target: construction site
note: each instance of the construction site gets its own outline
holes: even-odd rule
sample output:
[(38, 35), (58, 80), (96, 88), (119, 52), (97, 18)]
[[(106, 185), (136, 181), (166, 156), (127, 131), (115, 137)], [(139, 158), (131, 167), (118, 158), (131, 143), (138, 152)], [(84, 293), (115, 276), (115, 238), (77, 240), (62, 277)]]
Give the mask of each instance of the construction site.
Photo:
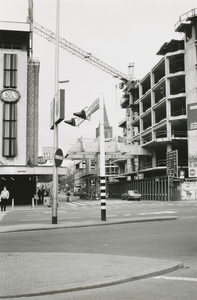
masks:
[[(112, 198), (119, 198), (122, 193), (129, 189), (138, 190), (142, 195), (142, 200), (152, 200), (169, 201), (179, 199), (197, 199), (197, 154), (195, 145), (197, 140), (196, 112), (197, 108), (197, 42), (197, 9), (193, 9), (181, 16), (177, 16), (178, 21), (175, 25), (174, 30), (183, 34), (184, 38), (180, 40), (173, 39), (163, 44), (157, 52), (161, 59), (142, 79), (134, 79), (134, 62), (128, 65), (129, 71), (126, 75), (63, 38), (59, 37), (59, 47), (71, 53), (114, 77), (120, 79), (119, 88), (122, 92), (120, 103), (121, 108), (126, 112), (123, 120), (119, 120), (118, 126), (122, 129), (122, 136), (113, 136), (113, 130), (108, 119), (106, 107), (104, 105), (104, 144), (105, 166), (106, 194)], [(39, 128), (38, 115), (39, 93), (39, 71), (41, 62), (33, 58), (32, 54), (33, 40), (33, 34), (37, 34), (52, 43), (56, 43), (56, 34), (34, 21), (33, 16), (33, 1), (30, 2), (28, 19), (27, 23), (0, 22), (1, 89), (1, 104), (0, 114), (2, 121), (0, 136), (2, 147), (0, 151), (0, 179), (1, 189), (6, 183), (12, 196), (19, 205), (21, 201), (30, 201), (37, 192), (37, 186), (38, 182), (48, 181), (53, 172), (52, 167), (38, 163), (38, 134)], [(96, 199), (100, 196), (100, 128), (95, 129), (95, 140), (85, 141), (82, 136), (66, 153), (65, 159), (75, 161), (75, 187)], [(79, 126), (81, 122), (89, 118), (96, 110), (89, 107), (83, 111), (81, 115), (73, 118), (71, 123), (65, 122), (73, 126)], [(59, 167), (59, 175), (66, 175), (66, 169)]]

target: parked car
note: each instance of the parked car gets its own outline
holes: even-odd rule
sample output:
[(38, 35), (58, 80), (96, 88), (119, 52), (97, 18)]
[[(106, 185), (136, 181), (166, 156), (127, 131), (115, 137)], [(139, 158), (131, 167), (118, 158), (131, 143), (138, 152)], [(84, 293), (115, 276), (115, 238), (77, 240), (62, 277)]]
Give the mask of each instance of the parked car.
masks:
[(124, 200), (136, 200), (141, 201), (139, 200), (143, 197), (142, 196), (137, 190), (127, 190), (125, 194), (124, 192), (121, 196), (121, 199)]

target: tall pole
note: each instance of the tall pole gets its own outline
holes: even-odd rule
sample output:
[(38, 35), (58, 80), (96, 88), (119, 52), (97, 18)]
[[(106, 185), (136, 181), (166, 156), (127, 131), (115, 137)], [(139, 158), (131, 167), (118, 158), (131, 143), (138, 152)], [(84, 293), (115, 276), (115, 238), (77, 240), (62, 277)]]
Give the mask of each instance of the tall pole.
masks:
[(104, 98), (102, 94), (100, 96), (100, 189), (101, 207), (101, 219), (102, 221), (106, 221), (106, 192), (105, 173), (105, 149), (104, 130)]
[[(55, 58), (55, 86), (54, 95), (57, 95), (59, 87), (59, 39), (59, 20), (60, 4), (60, 0), (57, 0), (56, 9), (56, 39)], [(55, 158), (53, 161), (53, 192), (52, 211), (52, 224), (57, 224), (57, 208), (58, 188), (58, 168), (55, 163)], [(57, 150), (58, 146), (58, 124), (54, 123), (54, 127), (53, 144), (53, 151), (55, 157), (55, 151)]]

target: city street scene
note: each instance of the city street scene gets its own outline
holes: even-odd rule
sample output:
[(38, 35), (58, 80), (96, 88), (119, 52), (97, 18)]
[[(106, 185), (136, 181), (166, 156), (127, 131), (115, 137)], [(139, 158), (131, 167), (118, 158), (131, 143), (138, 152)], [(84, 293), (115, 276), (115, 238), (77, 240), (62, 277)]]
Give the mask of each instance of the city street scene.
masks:
[(197, 87), (197, 9), (193, 0), (182, 3), (177, 0), (166, 1), (142, 0), (73, 0), (1, 0), (0, 7), (0, 115), (2, 121), (0, 127), (1, 148), (0, 153), (0, 299), (71, 300), (106, 300), (167, 300), (196, 300), (197, 288)]

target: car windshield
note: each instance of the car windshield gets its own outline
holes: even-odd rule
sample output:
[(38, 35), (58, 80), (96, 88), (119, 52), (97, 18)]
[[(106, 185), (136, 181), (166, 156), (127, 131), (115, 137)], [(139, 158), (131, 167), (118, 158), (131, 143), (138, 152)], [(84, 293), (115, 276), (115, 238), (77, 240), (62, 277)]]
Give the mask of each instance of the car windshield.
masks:
[(128, 193), (130, 195), (134, 194), (138, 194), (138, 191), (136, 190), (129, 190)]

